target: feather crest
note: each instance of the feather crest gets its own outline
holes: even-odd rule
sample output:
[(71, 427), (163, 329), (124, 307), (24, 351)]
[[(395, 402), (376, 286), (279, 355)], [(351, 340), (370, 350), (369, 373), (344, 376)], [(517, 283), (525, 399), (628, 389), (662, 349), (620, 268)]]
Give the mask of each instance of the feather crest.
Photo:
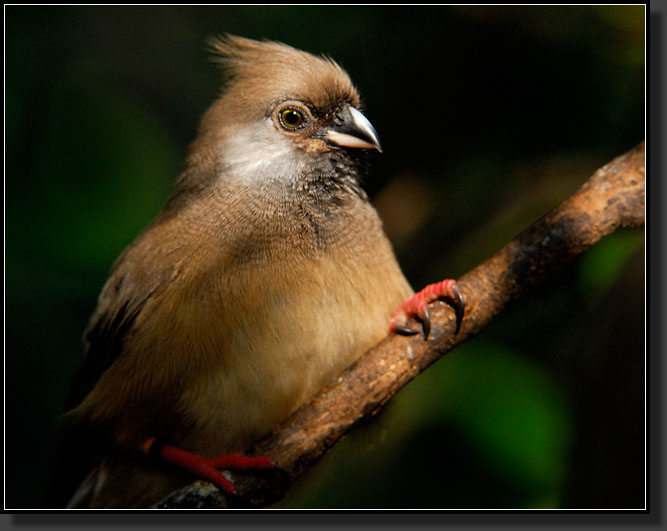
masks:
[(214, 59), (230, 77), (226, 92), (244, 96), (249, 101), (274, 101), (288, 99), (296, 99), (308, 102), (317, 107), (325, 107), (334, 103), (344, 101), (358, 107), (359, 97), (348, 75), (334, 60), (325, 55), (316, 56), (276, 41), (259, 41), (231, 35), (225, 35), (209, 39), (209, 47)]

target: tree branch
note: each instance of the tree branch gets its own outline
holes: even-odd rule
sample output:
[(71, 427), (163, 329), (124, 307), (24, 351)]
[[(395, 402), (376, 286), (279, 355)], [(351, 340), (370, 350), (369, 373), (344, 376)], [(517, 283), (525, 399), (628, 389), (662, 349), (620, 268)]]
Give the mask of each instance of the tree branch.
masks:
[[(641, 227), (644, 223), (645, 152), (643, 143), (599, 169), (576, 193), (520, 234), (487, 260), (461, 278), (458, 283), (466, 302), (466, 313), (459, 333), (454, 336), (454, 313), (446, 304), (437, 301), (430, 309), (432, 329), (428, 342), (420, 335), (410, 337), (391, 335), (372, 348), (309, 402), (297, 410), (276, 429), (246, 450), (248, 454), (271, 455), (292, 481), (309, 468), (353, 426), (367, 416), (374, 415), (408, 382), (453, 348), (479, 333), (507, 304), (587, 250), (603, 237), (622, 227)], [(232, 476), (241, 494), (240, 499), (228, 497), (204, 481), (198, 481), (166, 497), (157, 507), (261, 507), (277, 501), (284, 494), (285, 486), (275, 479), (235, 471)]]

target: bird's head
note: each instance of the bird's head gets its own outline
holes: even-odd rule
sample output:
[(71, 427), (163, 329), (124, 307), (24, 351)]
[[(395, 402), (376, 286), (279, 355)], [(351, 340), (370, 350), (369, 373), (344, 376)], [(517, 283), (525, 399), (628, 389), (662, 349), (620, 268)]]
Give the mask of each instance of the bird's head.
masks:
[(242, 178), (255, 178), (269, 175), (276, 178), (286, 175), (297, 175), (324, 155), (352, 148), (371, 148), (381, 150), (377, 133), (369, 121), (359, 110), (359, 96), (347, 74), (335, 61), (323, 56), (316, 56), (277, 42), (259, 41), (233, 36), (214, 38), (210, 43), (216, 62), (220, 63), (229, 77), (221, 98), (215, 102), (202, 121), (199, 138), (194, 147), (193, 154), (206, 149), (209, 155), (229, 168), (230, 172)]

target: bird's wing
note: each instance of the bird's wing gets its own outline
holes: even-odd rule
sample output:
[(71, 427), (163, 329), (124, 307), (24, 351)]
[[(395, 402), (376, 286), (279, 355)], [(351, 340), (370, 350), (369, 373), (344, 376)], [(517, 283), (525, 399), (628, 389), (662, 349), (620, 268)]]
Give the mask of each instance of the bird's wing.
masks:
[(138, 316), (145, 311), (148, 303), (179, 277), (181, 269), (179, 260), (165, 260), (163, 242), (164, 237), (159, 231), (160, 225), (159, 220), (151, 226), (121, 254), (112, 267), (107, 281), (100, 294), (97, 306), (84, 333), (84, 356), (74, 380), (67, 404), (68, 411), (77, 406), (93, 388), (105, 371), (124, 353), (126, 340)]
[[(131, 275), (131, 270), (123, 260), (127, 251), (115, 263), (84, 336), (84, 356), (76, 374), (66, 404), (66, 411), (70, 411), (78, 405), (94, 387), (104, 372), (123, 354), (124, 342), (136, 319), (156, 292), (170, 280), (157, 274), (149, 283), (132, 282), (132, 289), (127, 289), (127, 275)], [(90, 423), (67, 418), (61, 429), (59, 445), (56, 450), (57, 458), (45, 500), (48, 507), (63, 507), (69, 500), (72, 494), (95, 466), (109, 441)]]
[[(92, 389), (102, 375), (122, 353), (124, 341), (134, 322), (152, 295), (154, 288), (146, 293), (133, 297), (127, 297), (116, 296), (114, 301), (107, 301), (104, 306), (100, 305), (92, 317), (84, 336), (84, 357), (74, 378), (72, 386), (67, 402), (68, 410), (78, 405)], [(101, 297), (106, 296), (106, 288)]]

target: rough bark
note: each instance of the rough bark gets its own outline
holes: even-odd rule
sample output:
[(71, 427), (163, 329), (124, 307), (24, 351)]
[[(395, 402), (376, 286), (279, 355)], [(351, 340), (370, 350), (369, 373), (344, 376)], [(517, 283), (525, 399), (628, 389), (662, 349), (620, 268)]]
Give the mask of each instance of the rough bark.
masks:
[(350, 429), (365, 417), (376, 414), (402, 387), (450, 350), (479, 333), (510, 301), (519, 297), (528, 289), (551, 275), (619, 227), (639, 227), (644, 224), (645, 204), (645, 155), (643, 143), (602, 167), (574, 194), (507, 244), (487, 260), (457, 281), (467, 303), (465, 314), (459, 333), (455, 334), (454, 312), (443, 302), (435, 302), (430, 309), (432, 328), (428, 341), (420, 335), (408, 337), (391, 334), (372, 348), (312, 400), (300, 408), (271, 433), (251, 446), (246, 453), (272, 456), (285, 472), (282, 476), (263, 477), (255, 474), (235, 472), (231, 474), (241, 494), (239, 498), (227, 497), (205, 482), (199, 481), (165, 498), (157, 507), (263, 507), (280, 499), (287, 487), (287, 479), (294, 480), (311, 466)]

